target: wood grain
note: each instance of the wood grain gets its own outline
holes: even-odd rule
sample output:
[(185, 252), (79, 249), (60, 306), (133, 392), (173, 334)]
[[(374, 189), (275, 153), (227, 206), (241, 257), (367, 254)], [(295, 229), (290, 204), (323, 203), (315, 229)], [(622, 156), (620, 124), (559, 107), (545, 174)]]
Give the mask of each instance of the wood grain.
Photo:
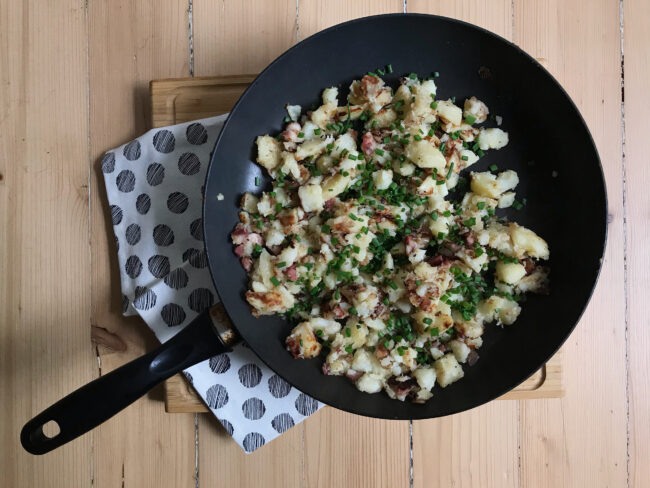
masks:
[(400, 488), (409, 486), (409, 424), (405, 421), (391, 421), (366, 418), (343, 412), (330, 407), (326, 407), (305, 421), (304, 461), (305, 477), (304, 487), (357, 487), (368, 486), (386, 488)]
[(84, 3), (80, 0), (63, 0), (46, 4), (36, 1), (0, 2), (0, 190), (0, 407), (3, 413), (0, 422), (0, 470), (3, 486), (19, 487), (46, 486), (54, 487), (87, 486), (91, 483), (91, 433), (47, 456), (35, 457), (25, 452), (19, 444), (19, 432), (25, 422), (69, 392), (94, 378), (96, 363), (89, 342), (90, 297), (88, 231), (88, 198), (86, 62), (86, 33)]
[(403, 0), (357, 0), (353, 1), (341, 0), (301, 0), (298, 4), (298, 39), (303, 40), (315, 33), (337, 24), (360, 17), (390, 13), (403, 12), (404, 6)]
[(622, 198), (619, 11), (619, 3), (607, 1), (591, 2), (589, 8), (576, 10), (576, 5), (557, 0), (515, 1), (515, 40), (533, 56), (546, 59), (548, 67), (568, 91), (586, 119), (599, 150), (607, 183), (610, 218), (608, 243), (599, 285), (583, 318), (565, 346), (566, 396), (560, 401), (521, 402), (521, 486), (557, 487), (594, 486), (626, 486), (626, 424), (623, 229), (623, 203)]
[[(493, 402), (485, 406), (453, 417), (413, 423), (413, 453), (414, 487), (478, 486), (485, 487), (519, 487), (518, 464), (519, 402)], [(509, 39), (512, 37), (512, 4), (510, 0), (486, 2), (479, 0), (464, 0), (456, 2), (408, 0), (408, 11), (442, 15), (456, 18), (477, 24)]]
[(229, 75), (245, 73), (258, 73), (296, 41), (296, 0), (222, 0), (218, 2), (211, 0), (193, 0), (194, 54), (194, 75), (199, 76)]
[(627, 238), (627, 306), (629, 406), (629, 487), (638, 488), (650, 486), (650, 427), (650, 329), (650, 315), (647, 299), (650, 288), (650, 254), (647, 249), (650, 242), (650, 196), (647, 187), (650, 177), (647, 143), (649, 125), (647, 115), (650, 108), (650, 99), (647, 88), (650, 71), (650, 60), (647, 47), (650, 41), (650, 34), (647, 27), (647, 20), (650, 16), (650, 5), (647, 1), (632, 0), (624, 2), (625, 102), (625, 159), (627, 218), (626, 230)]
[[(109, 371), (153, 348), (158, 343), (140, 318), (122, 316), (119, 273), (113, 233), (99, 162), (103, 153), (141, 134), (150, 127), (149, 82), (152, 78), (189, 76), (189, 35), (186, 5), (175, 0), (104, 0), (88, 2), (90, 111), (91, 210), (92, 282), (92, 323), (117, 336), (127, 346), (124, 352), (112, 350), (101, 344), (97, 345), (102, 372)], [(93, 461), (95, 487), (136, 486), (195, 486), (195, 430), (193, 416), (159, 416), (162, 410), (162, 388), (158, 388), (94, 431)]]
[(160, 127), (227, 113), (237, 101), (250, 82), (254, 79), (254, 75), (235, 75), (233, 76), (184, 78), (152, 81), (150, 87), (151, 91), (152, 127)]
[(455, 18), (483, 27), (508, 39), (512, 39), (513, 14), (511, 1), (503, 0), (484, 1), (480, 0), (457, 0), (452, 2), (444, 0), (407, 0), (407, 13), (426, 13)]

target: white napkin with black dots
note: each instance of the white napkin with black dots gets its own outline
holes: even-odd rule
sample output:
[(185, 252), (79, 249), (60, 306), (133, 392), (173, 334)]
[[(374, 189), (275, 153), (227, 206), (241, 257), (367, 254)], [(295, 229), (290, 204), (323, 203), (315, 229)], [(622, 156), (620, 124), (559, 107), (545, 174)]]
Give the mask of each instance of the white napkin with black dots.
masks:
[[(209, 272), (203, 243), (202, 220), (203, 185), (212, 150), (227, 115), (223, 115), (150, 131), (138, 138), (105, 154), (101, 163), (105, 181), (118, 251), (123, 297), (123, 314), (129, 315), (139, 314), (161, 342), (165, 342), (193, 320), (195, 316), (218, 301)], [(298, 391), (266, 367), (245, 344), (238, 344), (231, 352), (217, 356), (184, 371), (187, 378), (228, 432), (246, 452), (254, 451), (322, 407), (317, 401)]]

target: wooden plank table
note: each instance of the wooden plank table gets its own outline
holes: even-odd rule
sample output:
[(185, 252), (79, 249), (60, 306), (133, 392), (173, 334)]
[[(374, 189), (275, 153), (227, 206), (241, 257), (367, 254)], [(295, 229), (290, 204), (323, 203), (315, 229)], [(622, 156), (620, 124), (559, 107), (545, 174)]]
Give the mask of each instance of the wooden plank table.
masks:
[[(648, 253), (650, 193), (645, 189), (650, 175), (644, 148), (649, 128), (650, 97), (646, 85), (650, 74), (648, 0), (352, 0), (63, 0), (52, 2), (0, 0), (0, 408), (0, 470), (3, 487), (194, 487), (198, 486), (333, 487), (639, 487), (650, 487), (650, 353)], [(136, 136), (151, 125), (148, 86), (150, 79), (255, 73), (296, 41), (333, 24), (362, 15), (403, 11), (437, 13), (476, 23), (512, 40), (536, 58), (542, 58), (579, 106), (599, 147), (608, 186), (610, 221), (608, 245), (600, 281), (589, 309), (564, 348), (564, 398), (495, 402), (453, 417), (408, 423), (367, 419), (326, 408), (255, 453), (246, 456), (210, 415), (165, 414), (160, 388), (92, 432), (48, 456), (32, 457), (20, 449), (17, 435), (24, 421), (69, 391), (154, 347), (155, 341), (140, 319), (122, 317), (117, 262), (98, 162), (103, 152)]]

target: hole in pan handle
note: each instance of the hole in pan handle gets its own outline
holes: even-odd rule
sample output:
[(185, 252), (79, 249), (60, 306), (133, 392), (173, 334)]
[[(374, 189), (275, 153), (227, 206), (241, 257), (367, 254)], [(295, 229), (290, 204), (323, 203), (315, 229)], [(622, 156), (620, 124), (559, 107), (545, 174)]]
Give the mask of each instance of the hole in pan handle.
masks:
[[(216, 355), (231, 350), (224, 343), (214, 326), (207, 309), (178, 334), (155, 350), (130, 362), (74, 391), (27, 422), (22, 429), (20, 437), (24, 449), (33, 454), (44, 454), (86, 433), (116, 414), (142, 396), (159, 383), (188, 367)], [(48, 433), (44, 432), (43, 427), (53, 421), (59, 428), (58, 432), (46, 429)]]

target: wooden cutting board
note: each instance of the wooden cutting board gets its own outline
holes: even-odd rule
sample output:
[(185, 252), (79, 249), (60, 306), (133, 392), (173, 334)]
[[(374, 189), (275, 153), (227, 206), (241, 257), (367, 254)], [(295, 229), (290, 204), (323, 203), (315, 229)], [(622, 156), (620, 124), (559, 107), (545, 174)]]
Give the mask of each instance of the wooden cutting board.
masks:
[[(176, 79), (154, 80), (150, 85), (152, 116), (152, 124), (153, 128), (176, 124), (226, 113), (232, 108), (255, 75), (237, 75), (233, 76), (185, 78)], [(522, 384), (498, 399), (515, 399), (558, 398), (564, 395), (562, 376), (562, 351), (558, 351), (545, 365)], [(208, 408), (180, 373), (165, 382), (165, 409), (169, 413), (209, 412)]]

